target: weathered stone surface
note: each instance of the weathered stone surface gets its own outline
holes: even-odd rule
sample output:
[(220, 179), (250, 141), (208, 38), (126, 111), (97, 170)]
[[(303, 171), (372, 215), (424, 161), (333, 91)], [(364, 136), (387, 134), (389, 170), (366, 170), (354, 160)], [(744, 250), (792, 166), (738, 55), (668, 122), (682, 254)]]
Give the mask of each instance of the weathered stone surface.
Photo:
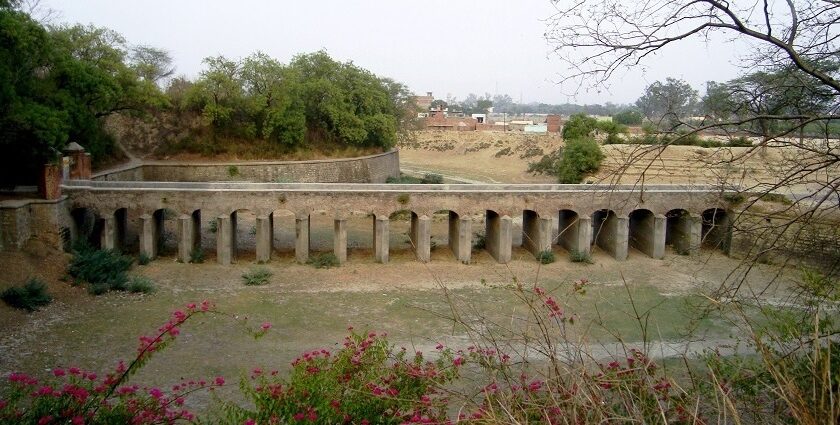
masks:
[(300, 161), (264, 161), (203, 163), (199, 162), (147, 161), (141, 164), (107, 171), (94, 175), (93, 180), (113, 181), (205, 182), (212, 181), (220, 182), (227, 181), (324, 183), (384, 183), (388, 177), (399, 177), (399, 151), (393, 150), (381, 154), (352, 158)]

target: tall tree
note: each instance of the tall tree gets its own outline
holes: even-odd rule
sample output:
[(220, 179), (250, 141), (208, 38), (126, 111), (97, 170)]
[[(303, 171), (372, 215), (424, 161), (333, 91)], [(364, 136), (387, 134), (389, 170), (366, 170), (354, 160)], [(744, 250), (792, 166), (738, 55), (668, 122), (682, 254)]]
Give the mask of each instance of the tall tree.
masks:
[(647, 86), (643, 95), (636, 101), (636, 105), (649, 120), (660, 125), (665, 125), (669, 128), (674, 128), (679, 125), (682, 119), (695, 111), (698, 96), (698, 92), (683, 80), (679, 80), (668, 77), (664, 83), (659, 81)]

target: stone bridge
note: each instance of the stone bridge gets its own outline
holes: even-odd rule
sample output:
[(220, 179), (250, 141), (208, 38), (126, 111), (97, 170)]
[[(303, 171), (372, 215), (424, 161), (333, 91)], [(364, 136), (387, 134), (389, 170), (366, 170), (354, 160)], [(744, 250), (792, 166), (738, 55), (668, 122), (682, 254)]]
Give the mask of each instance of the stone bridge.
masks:
[[(691, 254), (707, 241), (726, 249), (730, 235), (730, 204), (720, 189), (709, 186), (646, 186), (642, 187), (601, 185), (428, 185), (281, 183), (212, 183), (68, 180), (62, 187), (78, 227), (82, 216), (94, 217), (96, 231), (92, 240), (102, 248), (123, 248), (136, 242), (141, 253), (153, 259), (160, 251), (164, 218), (177, 220), (178, 259), (188, 263), (193, 250), (200, 245), (202, 217), (211, 219), (215, 229), (217, 262), (229, 265), (237, 256), (237, 213), (247, 209), (256, 216), (256, 260), (270, 261), (273, 249), (274, 217), (278, 211), (295, 214), (295, 254), (298, 261), (307, 261), (310, 249), (310, 214), (325, 213), (334, 217), (334, 253), (341, 263), (347, 260), (347, 217), (353, 213), (365, 213), (371, 217), (375, 260), (385, 263), (389, 258), (389, 216), (398, 211), (411, 212), (410, 242), (419, 261), (429, 261), (431, 218), (435, 212), (448, 211), (449, 246), (455, 259), (468, 263), (472, 252), (472, 225), (484, 225), (487, 251), (501, 264), (511, 259), (513, 220), (522, 217), (522, 246), (537, 256), (557, 243), (574, 255), (588, 256), (592, 246), (598, 246), (620, 261), (625, 259), (631, 246), (654, 258), (661, 258), (668, 243), (679, 253)], [(71, 234), (78, 235), (80, 229), (71, 229)], [(473, 219), (480, 215), (483, 222)]]

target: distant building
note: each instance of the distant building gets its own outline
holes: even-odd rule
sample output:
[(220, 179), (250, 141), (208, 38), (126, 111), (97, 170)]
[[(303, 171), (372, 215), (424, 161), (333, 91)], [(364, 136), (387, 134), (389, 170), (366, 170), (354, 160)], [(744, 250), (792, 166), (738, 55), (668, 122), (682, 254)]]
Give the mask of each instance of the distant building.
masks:
[(427, 92), (426, 96), (415, 96), (414, 99), (416, 105), (421, 113), (426, 113), (430, 110), (432, 103), (434, 99), (432, 92)]
[(476, 120), (478, 124), (484, 124), (487, 122), (487, 118), (486, 114), (472, 114), (471, 117)]

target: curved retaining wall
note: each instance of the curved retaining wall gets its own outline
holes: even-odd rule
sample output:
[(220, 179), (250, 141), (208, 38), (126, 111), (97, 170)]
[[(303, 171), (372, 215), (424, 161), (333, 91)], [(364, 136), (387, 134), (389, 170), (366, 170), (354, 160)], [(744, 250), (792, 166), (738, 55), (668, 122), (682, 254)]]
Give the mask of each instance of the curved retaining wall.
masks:
[(92, 180), (103, 181), (147, 181), (170, 182), (215, 182), (238, 181), (272, 183), (384, 183), (388, 177), (398, 177), (400, 172), (398, 150), (392, 150), (385, 153), (355, 158), (297, 161), (262, 161), (211, 163), (187, 162), (147, 162), (137, 165), (104, 171), (94, 175)]

